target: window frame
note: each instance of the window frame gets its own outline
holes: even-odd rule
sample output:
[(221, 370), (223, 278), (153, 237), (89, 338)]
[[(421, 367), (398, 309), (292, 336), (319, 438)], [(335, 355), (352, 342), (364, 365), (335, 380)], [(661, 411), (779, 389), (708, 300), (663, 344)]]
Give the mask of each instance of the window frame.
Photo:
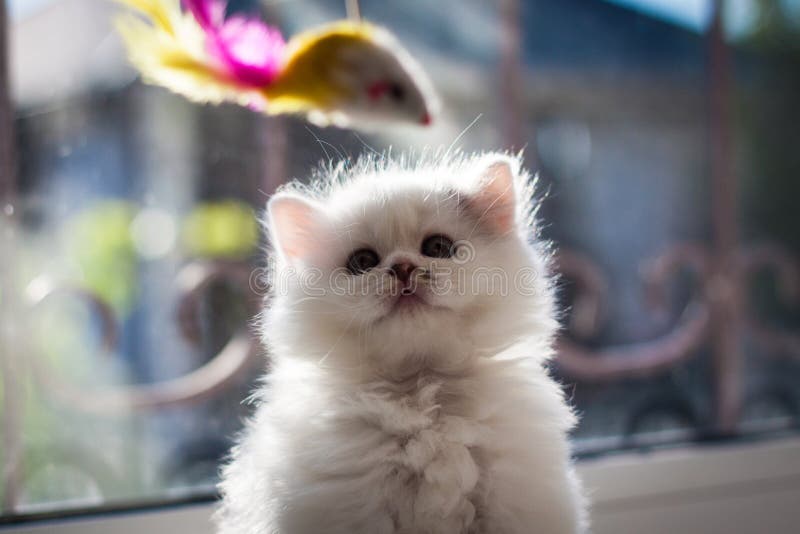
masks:
[[(594, 534), (621, 534), (647, 531), (651, 534), (707, 534), (717, 532), (732, 534), (759, 532), (790, 532), (800, 521), (800, 438), (793, 437), (754, 443), (707, 446), (615, 455), (579, 462), (577, 468), (590, 496), (592, 507), (591, 518)], [(214, 534), (211, 518), (216, 504), (205, 502), (90, 515), (78, 518), (57, 519), (13, 525), (0, 526), (0, 532), (11, 534), (124, 534), (190, 532), (197, 534)]]

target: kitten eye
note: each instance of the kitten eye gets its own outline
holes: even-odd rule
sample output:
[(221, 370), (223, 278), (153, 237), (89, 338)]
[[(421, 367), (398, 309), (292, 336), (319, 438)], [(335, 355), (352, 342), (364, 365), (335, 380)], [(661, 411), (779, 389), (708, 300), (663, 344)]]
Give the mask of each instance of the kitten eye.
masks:
[(349, 257), (346, 263), (346, 267), (350, 273), (356, 275), (364, 273), (377, 266), (380, 262), (380, 257), (374, 250), (367, 248), (354, 251)]
[(421, 249), (422, 254), (429, 257), (440, 258), (449, 258), (453, 256), (453, 241), (446, 236), (439, 234), (427, 238), (422, 242)]

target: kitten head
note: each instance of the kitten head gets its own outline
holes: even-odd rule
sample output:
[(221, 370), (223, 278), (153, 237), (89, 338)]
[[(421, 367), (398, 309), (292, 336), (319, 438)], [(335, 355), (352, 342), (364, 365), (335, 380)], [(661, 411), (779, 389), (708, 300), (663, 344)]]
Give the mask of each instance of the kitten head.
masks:
[(348, 171), (341, 167), (319, 178), (312, 189), (291, 183), (269, 201), (267, 223), (273, 250), (273, 300), (265, 321), (265, 338), (277, 356), (287, 355), (324, 360), (331, 366), (368, 366), (395, 369), (413, 363), (445, 368), (465, 364), (481, 356), (493, 356), (523, 341), (535, 342), (542, 357), (548, 356), (549, 339), (555, 327), (545, 254), (532, 240), (531, 215), (532, 196), (530, 176), (520, 169), (519, 159), (501, 153), (468, 157), (428, 158), (416, 163), (378, 159), (364, 160)]

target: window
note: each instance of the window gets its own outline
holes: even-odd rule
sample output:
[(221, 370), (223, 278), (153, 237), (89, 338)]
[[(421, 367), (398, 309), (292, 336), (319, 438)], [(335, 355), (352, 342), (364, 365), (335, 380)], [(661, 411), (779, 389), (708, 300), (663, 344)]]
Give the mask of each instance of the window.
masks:
[[(800, 420), (800, 319), (796, 298), (800, 290), (797, 132), (800, 73), (800, 10), (796, 1), (685, 2), (698, 8), (685, 12), (653, 0), (452, 0), (437, 2), (361, 1), (362, 13), (394, 30), (432, 74), (446, 106), (438, 125), (429, 131), (394, 129), (369, 134), (311, 127), (299, 118), (265, 118), (232, 106), (202, 107), (137, 81), (110, 26), (117, 6), (105, 0), (13, 0), (5, 26), (12, 60), (0, 87), (12, 89), (11, 109), (0, 109), (0, 221), (0, 312), (2, 316), (2, 507), (0, 523), (70, 513), (213, 498), (217, 469), (250, 406), (243, 402), (269, 361), (253, 338), (251, 322), (264, 289), (258, 276), (262, 246), (257, 217), (270, 193), (286, 179), (304, 176), (321, 160), (394, 147), (456, 144), (467, 150), (524, 146), (528, 167), (539, 170), (547, 198), (542, 207), (543, 233), (558, 244), (566, 327), (553, 370), (563, 380), (583, 419), (573, 438), (582, 458), (627, 449), (683, 446), (707, 440), (763, 439), (796, 432)], [(344, 15), (344, 2), (296, 0), (263, 4), (264, 14), (287, 34)], [(240, 0), (235, 9), (255, 8), (257, 2)]]

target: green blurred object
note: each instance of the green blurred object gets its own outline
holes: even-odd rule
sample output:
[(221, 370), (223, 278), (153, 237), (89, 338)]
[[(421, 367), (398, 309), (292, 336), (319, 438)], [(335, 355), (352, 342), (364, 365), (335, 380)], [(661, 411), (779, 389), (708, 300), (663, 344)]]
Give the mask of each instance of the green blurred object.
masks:
[(194, 256), (215, 258), (242, 259), (251, 255), (256, 249), (258, 242), (258, 223), (253, 209), (245, 203), (233, 200), (219, 202), (198, 204), (185, 220), (183, 227), (183, 241), (188, 253)]
[(117, 200), (101, 201), (85, 210), (69, 221), (66, 231), (66, 243), (69, 256), (78, 264), (81, 274), (81, 282), (110, 305), (122, 316), (132, 307), (138, 286), (137, 257), (129, 228), (138, 208), (133, 203)]

